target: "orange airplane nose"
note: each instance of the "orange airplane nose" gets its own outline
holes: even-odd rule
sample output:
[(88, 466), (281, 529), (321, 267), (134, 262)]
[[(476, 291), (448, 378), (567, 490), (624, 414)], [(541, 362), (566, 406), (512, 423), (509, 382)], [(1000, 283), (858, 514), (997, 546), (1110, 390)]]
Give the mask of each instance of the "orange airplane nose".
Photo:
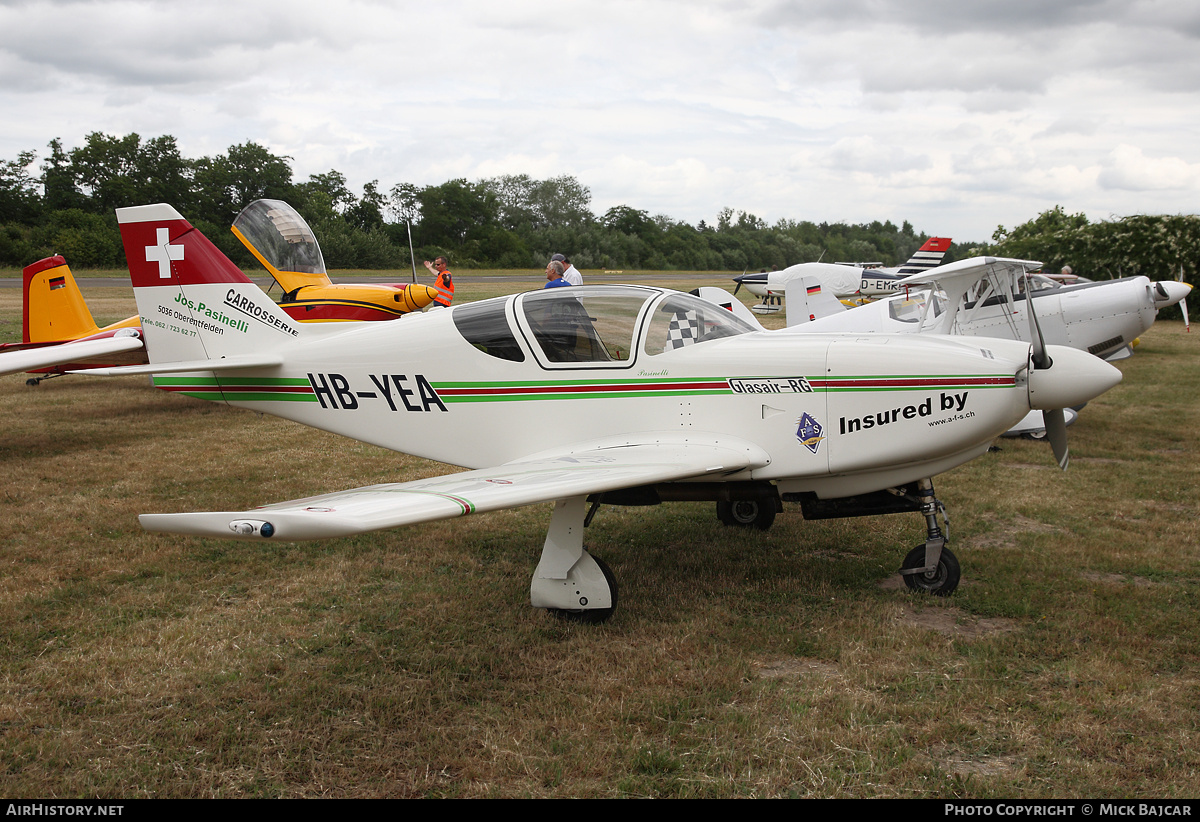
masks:
[(404, 306), (406, 311), (417, 311), (433, 303), (438, 293), (435, 289), (429, 286), (417, 284), (409, 284), (394, 295), (394, 300)]

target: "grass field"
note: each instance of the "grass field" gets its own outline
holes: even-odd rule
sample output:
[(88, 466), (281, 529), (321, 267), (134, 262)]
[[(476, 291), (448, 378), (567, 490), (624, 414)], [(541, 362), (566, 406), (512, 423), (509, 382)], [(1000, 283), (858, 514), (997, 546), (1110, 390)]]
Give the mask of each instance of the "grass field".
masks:
[[(246, 544), (143, 533), (135, 518), (142, 512), (237, 508), (362, 485), (438, 474), (446, 468), (267, 417), (151, 390), (144, 379), (60, 378), (30, 389), (18, 375), (0, 379), (0, 467), (5, 473), (0, 521), (0, 794), (12, 797), (1194, 797), (1200, 794), (1200, 571), (1197, 546), (1200, 335), (1160, 322), (1121, 367), (1126, 381), (1085, 408), (1071, 434), (1072, 468), (1061, 474), (1043, 443), (1002, 440), (997, 451), (936, 479), (963, 571), (963, 585), (948, 601), (911, 594), (893, 572), (925, 532), (917, 515), (808, 523), (791, 506), (765, 534), (720, 526), (709, 503), (600, 510), (584, 542), (612, 565), (621, 583), (621, 608), (611, 623), (589, 627), (562, 622), (528, 606), (528, 586), (551, 513), (548, 504), (315, 544)], [(101, 323), (134, 313), (129, 289), (87, 289)], [(0, 335), (20, 338), (20, 290), (0, 288)], [(457, 299), (476, 299), (522, 287), (462, 277)]]

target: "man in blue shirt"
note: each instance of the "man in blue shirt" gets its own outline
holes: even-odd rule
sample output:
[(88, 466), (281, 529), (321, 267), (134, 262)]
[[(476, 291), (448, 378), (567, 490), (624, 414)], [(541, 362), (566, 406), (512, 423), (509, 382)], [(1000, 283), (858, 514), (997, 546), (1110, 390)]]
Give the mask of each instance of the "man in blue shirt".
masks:
[(570, 286), (569, 282), (563, 278), (565, 268), (561, 262), (557, 261), (553, 261), (546, 267), (546, 278), (548, 282), (543, 288), (549, 288)]

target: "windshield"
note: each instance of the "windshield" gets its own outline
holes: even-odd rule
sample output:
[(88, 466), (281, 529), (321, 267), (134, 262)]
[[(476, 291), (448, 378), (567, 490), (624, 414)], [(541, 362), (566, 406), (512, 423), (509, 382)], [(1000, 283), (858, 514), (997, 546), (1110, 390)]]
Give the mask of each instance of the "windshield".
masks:
[(930, 296), (928, 290), (911, 294), (908, 298), (900, 298), (891, 300), (888, 304), (888, 308), (891, 318), (898, 321), (915, 323), (925, 319), (931, 319), (941, 315), (943, 308), (942, 303), (944, 299), (943, 295), (939, 294), (934, 297), (931, 317), (926, 316), (928, 300)]

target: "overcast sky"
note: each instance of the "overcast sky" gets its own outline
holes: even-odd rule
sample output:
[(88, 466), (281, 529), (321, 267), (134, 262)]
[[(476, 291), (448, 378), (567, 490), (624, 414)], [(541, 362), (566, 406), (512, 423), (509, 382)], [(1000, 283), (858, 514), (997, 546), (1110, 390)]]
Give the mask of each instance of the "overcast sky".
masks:
[(192, 3), (127, 0), (0, 0), (0, 159), (61, 139), (69, 150), (91, 132), (175, 136), (185, 157), (199, 158), (251, 140), (292, 158), (297, 181), (333, 168), (345, 174), (357, 194), (366, 181), (423, 185), (506, 174), (573, 175), (591, 189), (596, 214), (619, 203), (695, 223), (728, 206), (763, 218), (855, 222), (910, 220), (918, 230), (962, 240), (987, 241), (998, 225), (1014, 226), (1057, 204), (1096, 220), (1138, 213), (1196, 213), (1200, 186), (1200, 4), (1186, 0), (912, 0), (732, 0), (725, 2), (514, 0), (387, 2), (380, 0), (206, 0)]

